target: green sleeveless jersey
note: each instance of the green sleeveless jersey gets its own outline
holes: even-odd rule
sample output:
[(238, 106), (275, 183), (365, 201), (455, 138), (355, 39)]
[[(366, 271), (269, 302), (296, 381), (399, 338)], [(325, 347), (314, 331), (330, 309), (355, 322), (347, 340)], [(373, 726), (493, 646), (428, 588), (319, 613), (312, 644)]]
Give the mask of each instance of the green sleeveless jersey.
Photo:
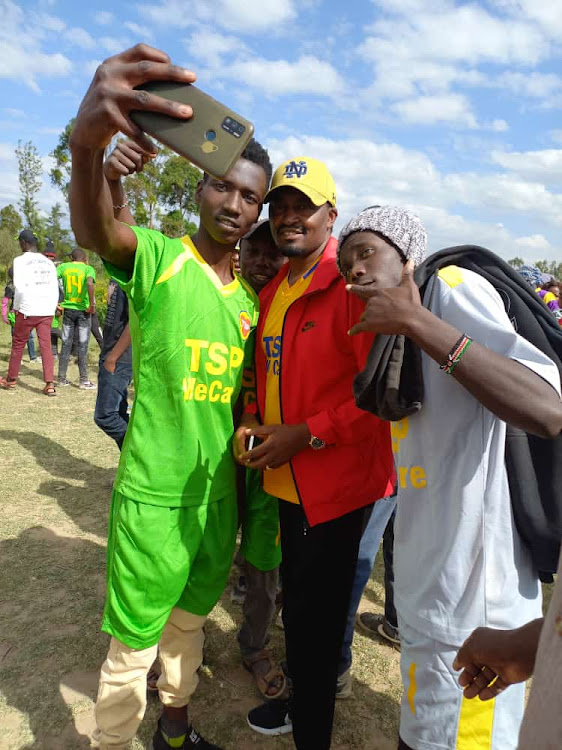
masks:
[(253, 331), (257, 322), (259, 303), (254, 291), (238, 276), (224, 286), (210, 267), (201, 257), (189, 237), (171, 239), (158, 232), (133, 226), (138, 242), (133, 272), (129, 274), (106, 263), (108, 270), (128, 295), (132, 344), (135, 399), (114, 486), (115, 490), (136, 501), (161, 506), (195, 506), (221, 499), (235, 490), (235, 472), (232, 454), (233, 419), (232, 410), (240, 391), (244, 367), (253, 361)]

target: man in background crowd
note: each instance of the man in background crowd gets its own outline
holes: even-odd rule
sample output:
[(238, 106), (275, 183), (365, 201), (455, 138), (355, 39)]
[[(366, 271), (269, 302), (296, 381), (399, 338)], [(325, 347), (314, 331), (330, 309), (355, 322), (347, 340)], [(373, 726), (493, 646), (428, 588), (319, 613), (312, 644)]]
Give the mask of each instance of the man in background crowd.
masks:
[(67, 377), (67, 371), (75, 331), (77, 327), (79, 339), (77, 351), (80, 383), (79, 388), (86, 390), (95, 389), (95, 384), (89, 380), (87, 364), (88, 346), (91, 328), (91, 315), (94, 310), (94, 293), (95, 271), (86, 261), (86, 253), (80, 248), (75, 248), (71, 254), (71, 261), (59, 265), (57, 269), (57, 276), (62, 282), (64, 297), (61, 305), (63, 309), (62, 336), (62, 348), (59, 360), (59, 374), (58, 381), (60, 386), (67, 386), (71, 384)]
[(23, 254), (15, 258), (8, 272), (13, 284), (14, 295), (13, 300), (13, 308), (15, 315), (11, 354), (6, 378), (0, 378), (0, 386), (8, 390), (13, 390), (16, 386), (25, 345), (34, 329), (37, 333), (42, 358), (43, 376), (45, 383), (43, 393), (48, 396), (56, 396), (54, 384), (54, 364), (50, 341), (51, 324), (59, 298), (59, 290), (56, 269), (53, 262), (38, 252), (36, 236), (29, 230), (23, 230), (19, 236), (19, 243)]

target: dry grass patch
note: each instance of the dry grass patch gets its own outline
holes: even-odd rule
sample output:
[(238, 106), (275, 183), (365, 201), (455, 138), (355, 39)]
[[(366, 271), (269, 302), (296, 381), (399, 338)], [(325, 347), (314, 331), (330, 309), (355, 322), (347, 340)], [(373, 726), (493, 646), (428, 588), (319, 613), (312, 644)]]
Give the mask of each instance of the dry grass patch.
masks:
[[(99, 631), (104, 594), (105, 545), (111, 481), (119, 458), (116, 446), (92, 423), (96, 393), (61, 387), (53, 400), (41, 395), (42, 380), (41, 367), (24, 362), (19, 387), (13, 392), (0, 391), (0, 447), (1, 465), (0, 568), (2, 572), (2, 595), (0, 599), (0, 750), (31, 748), (67, 750), (89, 747), (88, 735), (93, 725), (92, 711), (99, 669), (107, 651), (108, 637)], [(236, 640), (242, 610), (225, 595), (208, 620), (206, 662), (192, 707), (195, 723), (208, 737), (229, 750), (293, 748), (291, 738), (262, 738), (247, 727), (244, 714), (260, 701), (249, 674), (240, 666)], [(396, 745), (400, 689), (397, 651), (356, 633), (354, 698), (337, 705), (333, 750), (393, 750)], [(382, 612), (382, 569), (379, 561), (361, 607)], [(136, 750), (148, 747), (160, 707), (152, 698), (134, 746)], [(0, 372), (5, 373), (9, 351), (9, 331), (5, 325), (0, 332)], [(273, 627), (272, 644), (280, 658), (283, 653), (283, 632)], [(94, 378), (97, 347), (93, 341), (90, 374)], [(77, 367), (70, 365), (68, 377), (77, 381)]]

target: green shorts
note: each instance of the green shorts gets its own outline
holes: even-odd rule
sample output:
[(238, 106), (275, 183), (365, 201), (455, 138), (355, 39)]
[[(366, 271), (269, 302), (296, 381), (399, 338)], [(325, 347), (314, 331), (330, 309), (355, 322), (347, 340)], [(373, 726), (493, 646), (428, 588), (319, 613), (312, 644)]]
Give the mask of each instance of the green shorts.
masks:
[(281, 559), (280, 530), (279, 525), (278, 500), (264, 491), (261, 482), (261, 472), (253, 470), (246, 470), (246, 502), (242, 526), (242, 537), (240, 551), (244, 558), (260, 571), (271, 571), (280, 565)]
[(107, 588), (102, 630), (134, 649), (145, 649), (157, 643), (173, 608), (177, 607), (197, 615), (205, 616), (212, 610), (225, 588), (234, 553), (237, 528), (237, 506), (235, 493), (214, 503), (196, 507), (160, 507), (137, 502), (114, 490), (110, 514), (107, 559)]

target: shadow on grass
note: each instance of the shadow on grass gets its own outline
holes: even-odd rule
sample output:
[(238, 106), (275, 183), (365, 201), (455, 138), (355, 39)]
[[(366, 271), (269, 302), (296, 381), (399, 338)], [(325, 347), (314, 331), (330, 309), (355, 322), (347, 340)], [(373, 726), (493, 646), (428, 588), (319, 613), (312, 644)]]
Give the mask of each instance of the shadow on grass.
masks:
[[(57, 481), (43, 482), (38, 489), (39, 493), (53, 498), (65, 513), (84, 531), (104, 535), (107, 528), (107, 518), (114, 470), (101, 468), (82, 458), (76, 457), (67, 449), (52, 439), (34, 432), (0, 430), (0, 439), (16, 441), (21, 447), (33, 454), (39, 466), (57, 479)], [(84, 484), (79, 487), (64, 481), (65, 479), (80, 480)], [(96, 504), (92, 502), (93, 496), (99, 496), (100, 502)], [(98, 511), (95, 516), (90, 513), (94, 507)]]
[(16, 538), (0, 543), (0, 563), (3, 573), (3, 602), (0, 606), (0, 613), (7, 652), (0, 662), (0, 682), (6, 703), (24, 714), (34, 740), (17, 748), (40, 748), (47, 750), (89, 747), (88, 737), (77, 730), (72, 716), (86, 699), (93, 697), (99, 668), (107, 648), (107, 637), (99, 632), (99, 622), (103, 604), (105, 548), (90, 541), (58, 536), (51, 530), (39, 526), (27, 529)]

